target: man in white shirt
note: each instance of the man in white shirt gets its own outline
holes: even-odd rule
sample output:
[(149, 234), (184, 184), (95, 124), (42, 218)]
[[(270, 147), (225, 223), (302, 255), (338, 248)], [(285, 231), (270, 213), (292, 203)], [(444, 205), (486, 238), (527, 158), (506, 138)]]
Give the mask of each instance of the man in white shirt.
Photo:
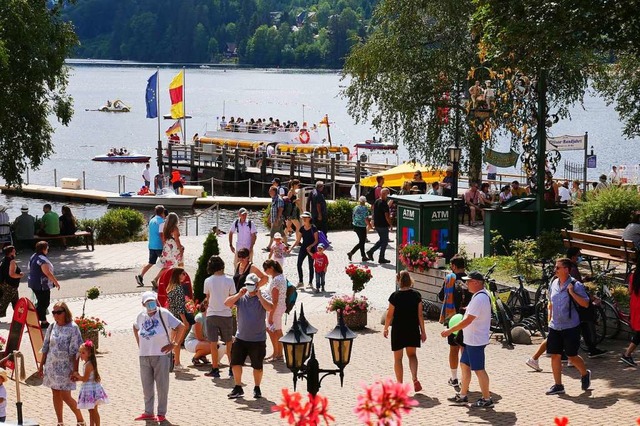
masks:
[(150, 169), (150, 165), (148, 162), (145, 167), (145, 169), (143, 169), (142, 175), (144, 182), (144, 184), (147, 188), (150, 187), (151, 181)]
[(571, 193), (569, 189), (569, 184), (566, 180), (563, 184), (558, 187), (558, 195), (561, 203), (568, 203), (571, 199)]
[[(245, 248), (249, 250), (249, 262), (252, 262), (253, 256), (253, 250), (257, 237), (257, 229), (255, 225), (251, 220), (247, 220), (248, 214), (248, 210), (245, 208), (241, 208), (238, 212), (238, 218), (232, 223), (228, 233), (229, 237), (229, 243), (231, 251), (234, 253), (234, 265), (237, 264), (237, 253), (240, 249)], [(233, 245), (233, 234), (237, 234), (236, 246)]]
[(441, 332), (441, 336), (446, 337), (453, 333), (464, 329), (463, 336), (464, 347), (460, 361), (460, 365), (462, 372), (462, 382), (460, 392), (448, 400), (460, 404), (468, 404), (467, 396), (471, 378), (471, 371), (474, 371), (478, 379), (483, 397), (470, 406), (477, 408), (493, 408), (493, 401), (490, 395), (488, 374), (485, 370), (485, 357), (484, 350), (490, 339), (491, 309), (491, 300), (489, 294), (484, 288), (484, 277), (479, 271), (474, 271), (462, 279), (467, 282), (468, 289), (473, 295), (466, 308), (464, 318), (456, 325)]
[(612, 165), (612, 169), (608, 177), (611, 184), (611, 185), (618, 186), (620, 185), (620, 178), (618, 174), (617, 167)]

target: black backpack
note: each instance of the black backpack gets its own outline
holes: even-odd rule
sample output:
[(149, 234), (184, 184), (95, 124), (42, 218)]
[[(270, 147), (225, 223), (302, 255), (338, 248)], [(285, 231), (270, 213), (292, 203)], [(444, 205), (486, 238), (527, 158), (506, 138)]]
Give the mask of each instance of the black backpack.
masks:
[[(239, 219), (237, 219), (234, 221), (234, 225), (236, 233), (240, 232), (239, 231), (239, 227), (238, 222), (239, 224)], [(253, 221), (249, 220), (247, 222), (250, 230), (251, 230), (252, 222)]]
[(373, 206), (376, 200), (375, 194), (375, 190), (379, 187), (377, 185), (369, 190), (365, 196), (366, 199), (369, 204)]
[[(578, 313), (581, 322), (590, 322), (594, 321), (595, 317), (595, 308), (591, 300), (591, 296), (585, 285), (583, 286), (589, 300), (589, 306), (585, 308), (581, 306), (569, 295), (570, 299), (570, 306), (573, 305)], [(575, 285), (577, 281), (575, 278), (571, 278), (571, 283)], [(570, 318), (571, 316), (571, 306), (570, 307)]]

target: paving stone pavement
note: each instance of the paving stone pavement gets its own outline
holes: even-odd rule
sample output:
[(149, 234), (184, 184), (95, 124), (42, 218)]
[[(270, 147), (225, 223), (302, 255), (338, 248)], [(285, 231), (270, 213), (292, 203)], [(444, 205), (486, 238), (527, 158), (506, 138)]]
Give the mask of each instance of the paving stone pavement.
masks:
[[(503, 347), (495, 338), (487, 349), (487, 367), (496, 408), (487, 410), (453, 406), (445, 399), (455, 393), (447, 384), (449, 373), (447, 360), (448, 348), (444, 339), (439, 337), (440, 325), (429, 321), (427, 325), (428, 341), (418, 352), (420, 377), (424, 390), (415, 396), (420, 404), (404, 419), (406, 425), (451, 425), (464, 423), (502, 425), (552, 425), (555, 415), (570, 417), (572, 425), (633, 424), (640, 413), (640, 370), (623, 367), (617, 357), (624, 342), (607, 342), (612, 353), (604, 358), (586, 361), (593, 374), (592, 391), (582, 392), (577, 372), (569, 367), (564, 377), (568, 395), (560, 397), (543, 395), (552, 383), (549, 359), (541, 359), (542, 373), (533, 372), (524, 363), (536, 346)], [(146, 242), (111, 246), (97, 246), (93, 253), (78, 249), (54, 252), (51, 257), (61, 278), (62, 290), (52, 295), (54, 299), (65, 298), (76, 316), (81, 312), (84, 289), (98, 284), (105, 294), (98, 299), (87, 303), (87, 314), (105, 319), (112, 336), (100, 340), (99, 368), (112, 403), (100, 408), (103, 425), (125, 425), (142, 424), (132, 420), (143, 408), (136, 347), (131, 329), (133, 320), (141, 308), (138, 289), (132, 276), (146, 260)], [(233, 385), (229, 379), (210, 380), (202, 375), (207, 370), (191, 367), (187, 372), (172, 374), (167, 425), (223, 425), (232, 421), (239, 425), (258, 424), (273, 425), (284, 424), (270, 408), (280, 402), (282, 388), (292, 388), (291, 375), (283, 364), (266, 364), (262, 388), (264, 399), (251, 399), (252, 377), (248, 367), (244, 371), (245, 399), (230, 401), (225, 397)], [(344, 388), (340, 388), (338, 377), (329, 377), (322, 381), (321, 393), (329, 398), (329, 410), (339, 425), (358, 424), (353, 410), (362, 383), (371, 383), (379, 377), (393, 377), (393, 360), (389, 341), (383, 338), (379, 320), (389, 294), (394, 290), (395, 268), (371, 264), (375, 278), (362, 293), (370, 299), (375, 310), (369, 314), (368, 329), (359, 333), (355, 342), (351, 364), (346, 368)], [(33, 375), (35, 368), (28, 337), (24, 336), (22, 349), (27, 363), (28, 386), (21, 387), (25, 417), (37, 420), (42, 425), (56, 425), (49, 389), (42, 387)], [(335, 314), (325, 312), (329, 296), (302, 291), (298, 299), (303, 304), (310, 322), (320, 330), (316, 339), (316, 350), (321, 368), (332, 368), (329, 346), (323, 337), (335, 326)], [(331, 263), (327, 287), (332, 293), (349, 293), (350, 283), (342, 271), (348, 261), (345, 254), (355, 242), (353, 233), (341, 232), (328, 235), (335, 247), (328, 253)], [(193, 274), (204, 237), (185, 237), (187, 271)], [(6, 384), (8, 395), (8, 419), (15, 419), (15, 383), (10, 381)], [(295, 257), (286, 259), (285, 272), (295, 277)], [(471, 401), (479, 397), (477, 383), (474, 378), (471, 388)], [(232, 257), (224, 248), (224, 235), (221, 244), (223, 258), (230, 263)], [(1, 322), (0, 335), (8, 334), (8, 323)], [(67, 409), (65, 413), (66, 424), (75, 424)], [(266, 255), (256, 251), (256, 261), (259, 265)], [(257, 247), (266, 245), (265, 235), (260, 235)], [(183, 350), (183, 365), (191, 356)], [(305, 390), (306, 382), (298, 382), (298, 390)]]

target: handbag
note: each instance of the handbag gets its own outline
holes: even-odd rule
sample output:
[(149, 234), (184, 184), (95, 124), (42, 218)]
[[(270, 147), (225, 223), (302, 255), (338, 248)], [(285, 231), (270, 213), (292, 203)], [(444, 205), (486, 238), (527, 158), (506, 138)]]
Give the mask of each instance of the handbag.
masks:
[[(173, 372), (174, 370), (174, 355), (172, 349), (167, 356), (168, 356), (169, 360), (169, 372)], [(166, 334), (167, 335), (168, 343), (171, 344), (171, 342), (167, 328), (164, 321), (160, 310), (158, 310), (158, 314)]]

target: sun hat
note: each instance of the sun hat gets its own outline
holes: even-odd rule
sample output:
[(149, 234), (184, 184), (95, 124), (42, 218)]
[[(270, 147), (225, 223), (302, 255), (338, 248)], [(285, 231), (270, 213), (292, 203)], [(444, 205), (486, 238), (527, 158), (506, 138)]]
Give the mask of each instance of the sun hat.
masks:
[(310, 212), (306, 211), (304, 212), (299, 216), (302, 218), (311, 218), (312, 216)]
[(157, 296), (155, 292), (151, 291), (147, 291), (141, 294), (142, 301), (142, 304), (144, 304), (151, 300), (157, 300)]
[(28, 205), (24, 204), (23, 204), (21, 208), (21, 211), (28, 211), (29, 209)]
[(275, 239), (282, 239), (282, 237), (281, 233), (277, 232), (276, 232), (273, 237)]

